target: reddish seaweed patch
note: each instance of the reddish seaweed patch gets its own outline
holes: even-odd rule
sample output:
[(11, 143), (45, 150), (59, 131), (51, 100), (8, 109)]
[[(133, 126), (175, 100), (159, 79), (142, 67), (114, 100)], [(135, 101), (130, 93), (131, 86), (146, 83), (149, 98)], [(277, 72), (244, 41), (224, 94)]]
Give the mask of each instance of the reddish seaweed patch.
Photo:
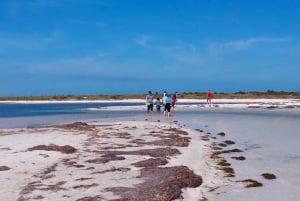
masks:
[(26, 149), (29, 151), (39, 150), (50, 151), (58, 151), (62, 153), (69, 154), (75, 153), (76, 151), (77, 150), (73, 147), (69, 145), (60, 146), (56, 145), (38, 145), (31, 148)]
[(172, 135), (168, 136), (168, 139), (158, 140), (150, 142), (144, 143), (143, 144), (151, 145), (166, 146), (170, 146), (187, 147), (189, 145), (190, 139), (189, 137), (181, 137), (177, 135)]
[(125, 157), (121, 156), (117, 156), (117, 155), (112, 153), (108, 153), (104, 155), (100, 158), (93, 159), (85, 161), (85, 162), (98, 164), (103, 163), (107, 163), (111, 161), (120, 160), (125, 160)]
[(106, 190), (114, 193), (120, 196), (122, 198), (116, 200), (131, 200), (135, 201), (140, 200), (155, 200), (159, 201), (168, 200), (172, 200), (177, 199), (181, 197), (181, 189), (188, 187), (199, 187), (202, 183), (202, 177), (195, 174), (185, 166), (177, 166), (173, 167), (169, 167), (161, 168), (157, 167), (153, 168), (143, 168), (141, 171), (141, 178), (148, 178), (144, 183), (136, 185), (135, 188), (119, 187), (107, 188)]
[(110, 172), (126, 172), (130, 170), (130, 168), (118, 168), (112, 167), (112, 168), (107, 170), (94, 172), (91, 174), (104, 174)]
[(263, 186), (263, 184), (255, 180), (251, 179), (246, 179), (244, 180), (238, 181), (236, 182), (241, 182), (245, 183), (245, 187), (247, 188), (254, 187), (259, 187)]
[(37, 181), (35, 182), (31, 182), (25, 186), (23, 190), (20, 193), (20, 198), (19, 196), (18, 200), (30, 200), (23, 197), (24, 195), (32, 193), (34, 190), (49, 191), (55, 192), (63, 190), (67, 190), (67, 189), (62, 187), (66, 182), (67, 181), (62, 181), (55, 183), (57, 184), (49, 185), (45, 185), (40, 182), (41, 181)]
[(73, 186), (73, 189), (82, 189), (82, 188), (86, 189), (97, 186), (99, 185), (95, 183), (88, 185), (81, 185)]
[(0, 166), (0, 171), (6, 171), (12, 169), (7, 166)]
[(102, 151), (98, 152), (101, 153), (111, 155), (109, 154), (116, 155), (148, 155), (152, 157), (164, 157), (171, 156), (175, 155), (180, 154), (179, 150), (174, 148), (167, 147), (165, 148), (147, 149), (138, 150), (134, 151)]
[(71, 124), (67, 124), (55, 126), (58, 128), (69, 129), (71, 129), (83, 131), (90, 131), (95, 129), (97, 127), (93, 125), (88, 125), (87, 123), (81, 122), (75, 122)]
[(175, 128), (170, 128), (168, 129), (164, 129), (165, 131), (169, 131), (176, 134), (187, 135), (188, 135), (188, 132)]
[(56, 167), (59, 165), (56, 163), (51, 166), (46, 168), (41, 172), (39, 174), (35, 174), (34, 177), (37, 177), (42, 179), (43, 180), (49, 179), (55, 176), (52, 174), (50, 174), (56, 171)]
[(164, 158), (153, 158), (149, 159), (137, 162), (138, 163), (134, 163), (131, 165), (134, 165), (136, 167), (155, 167), (160, 165), (164, 165), (168, 163), (168, 161)]

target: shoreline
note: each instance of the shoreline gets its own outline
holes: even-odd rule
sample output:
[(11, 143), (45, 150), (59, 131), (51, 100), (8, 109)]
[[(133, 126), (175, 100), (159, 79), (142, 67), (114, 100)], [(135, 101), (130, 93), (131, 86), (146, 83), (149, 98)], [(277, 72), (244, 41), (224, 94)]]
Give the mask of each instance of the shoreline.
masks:
[[(209, 138), (197, 131), (185, 128), (173, 122), (168, 123), (144, 121), (124, 121), (126, 122), (86, 123), (77, 123), (45, 127), (21, 129), (1, 129), (1, 141), (0, 152), (8, 157), (0, 158), (0, 166), (11, 168), (5, 171), (0, 171), (1, 179), (1, 194), (3, 199), (8, 200), (28, 199), (51, 200), (76, 200), (80, 201), (86, 199), (94, 200), (101, 199), (107, 200), (126, 199), (134, 199), (139, 198), (143, 200), (156, 197), (156, 200), (174, 200), (184, 196), (184, 200), (206, 198), (206, 192), (215, 187), (218, 171), (211, 169), (214, 165), (209, 157), (211, 151)], [(198, 153), (198, 161), (193, 160), (195, 151)], [(171, 190), (168, 186), (173, 186)]]
[[(262, 108), (267, 109), (289, 109), (300, 108), (300, 99), (214, 99), (211, 105), (208, 105), (204, 99), (178, 99), (176, 107), (181, 110), (186, 110), (198, 108), (215, 108), (242, 109), (246, 108), (253, 109), (258, 109)], [(65, 101), (0, 101), (0, 104), (6, 104), (10, 105), (17, 104), (33, 104), (31, 105), (40, 104), (120, 104), (122, 105), (110, 106), (102, 106), (97, 108), (93, 107), (85, 109), (90, 110), (144, 110), (145, 108), (144, 104), (146, 100), (140, 99), (127, 99), (125, 100), (105, 100), (89, 101), (85, 100), (81, 101), (69, 101), (71, 100)], [(127, 104), (137, 104), (135, 105), (125, 105)]]
[[(31, 104), (46, 103), (145, 103), (145, 99), (122, 99), (118, 100), (112, 99), (109, 99), (105, 100), (27, 100), (17, 100), (13, 101), (9, 100), (5, 101), (0, 99), (0, 103), (12, 103), (19, 104), (17, 103), (24, 104), (28, 104), (33, 103)], [(300, 102), (300, 99), (295, 99), (269, 98), (244, 98), (246, 99), (238, 98), (233, 99), (227, 98), (223, 99), (213, 99), (212, 102), (221, 103), (271, 103), (275, 103), (296, 102)], [(179, 98), (177, 103), (206, 103), (206, 99), (183, 99)]]

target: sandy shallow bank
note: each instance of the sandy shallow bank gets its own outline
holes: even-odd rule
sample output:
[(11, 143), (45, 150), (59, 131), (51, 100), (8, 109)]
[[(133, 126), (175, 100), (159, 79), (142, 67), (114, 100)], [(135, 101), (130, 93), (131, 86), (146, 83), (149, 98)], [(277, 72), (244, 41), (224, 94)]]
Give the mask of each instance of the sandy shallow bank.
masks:
[[(132, 99), (112, 100), (109, 99), (105, 100), (55, 100), (51, 100), (47, 101), (43, 100), (35, 100), (25, 101), (27, 100), (19, 101), (0, 101), (0, 103), (15, 104), (34, 104), (61, 103), (144, 103), (146, 99)], [(266, 99), (259, 98), (261, 99), (212, 99), (213, 103), (220, 104), (247, 104), (245, 105), (252, 104), (274, 104), (278, 105), (287, 104), (294, 104), (298, 105), (300, 104), (300, 100), (298, 99), (278, 99), (280, 98), (275, 99), (275, 98), (271, 99), (265, 98)], [(189, 99), (179, 98), (178, 101), (180, 103), (206, 103), (206, 99)]]
[(80, 201), (89, 200), (199, 200), (207, 198), (207, 192), (219, 185), (222, 173), (214, 167), (214, 163), (211, 158), (211, 141), (204, 133), (184, 128), (173, 122), (167, 123), (143, 121), (128, 121), (124, 122), (104, 123), (84, 123), (80, 122), (64, 125), (38, 128), (16, 129), (0, 129), (0, 167), (0, 183), (1, 199), (6, 200), (76, 200)]

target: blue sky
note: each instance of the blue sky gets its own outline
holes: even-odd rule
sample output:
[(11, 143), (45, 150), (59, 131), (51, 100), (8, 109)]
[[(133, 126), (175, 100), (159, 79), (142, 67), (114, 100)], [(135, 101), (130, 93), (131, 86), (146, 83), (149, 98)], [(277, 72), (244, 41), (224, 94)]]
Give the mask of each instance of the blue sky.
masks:
[(68, 94), (102, 94), (125, 93), (145, 93), (149, 90), (156, 92), (168, 91), (189, 92), (212, 90), (218, 92), (281, 90), (288, 91), (300, 91), (300, 1), (295, 0), (159, 0), (45, 0), (0, 0), (0, 96)]

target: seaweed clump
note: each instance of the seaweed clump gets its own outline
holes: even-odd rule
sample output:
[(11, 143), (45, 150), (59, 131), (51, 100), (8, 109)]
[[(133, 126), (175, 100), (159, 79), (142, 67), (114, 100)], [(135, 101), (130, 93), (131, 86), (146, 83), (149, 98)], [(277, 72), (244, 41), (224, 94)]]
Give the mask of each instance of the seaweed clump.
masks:
[(10, 169), (12, 169), (7, 166), (0, 166), (0, 171), (6, 171)]
[(220, 132), (216, 135), (225, 136), (225, 133), (224, 132)]
[(255, 180), (251, 179), (246, 179), (244, 180), (238, 181), (236, 182), (241, 182), (245, 183), (245, 187), (247, 188), (254, 187), (259, 187), (263, 186), (263, 184)]
[(276, 179), (276, 176), (274, 174), (270, 173), (263, 173), (262, 176), (266, 179), (270, 179), (268, 180), (275, 179)]
[(235, 142), (231, 140), (225, 140), (224, 142), (225, 144), (230, 145), (235, 144)]
[(58, 151), (65, 154), (71, 154), (76, 152), (77, 150), (73, 147), (69, 145), (60, 146), (51, 144), (52, 145), (39, 145), (26, 149), (29, 151), (39, 150), (50, 151)]
[(239, 156), (237, 157), (231, 157), (232, 159), (239, 160), (243, 160), (247, 159), (243, 156)]
[(113, 193), (120, 196), (121, 198), (113, 201), (128, 200), (145, 200), (162, 201), (173, 200), (177, 199), (181, 197), (181, 189), (189, 187), (195, 188), (202, 184), (202, 177), (195, 174), (189, 169), (185, 166), (176, 166), (172, 167), (148, 167), (141, 170), (141, 178), (147, 178), (144, 183), (138, 184), (134, 188), (124, 187), (118, 187), (106, 188), (105, 190)]

